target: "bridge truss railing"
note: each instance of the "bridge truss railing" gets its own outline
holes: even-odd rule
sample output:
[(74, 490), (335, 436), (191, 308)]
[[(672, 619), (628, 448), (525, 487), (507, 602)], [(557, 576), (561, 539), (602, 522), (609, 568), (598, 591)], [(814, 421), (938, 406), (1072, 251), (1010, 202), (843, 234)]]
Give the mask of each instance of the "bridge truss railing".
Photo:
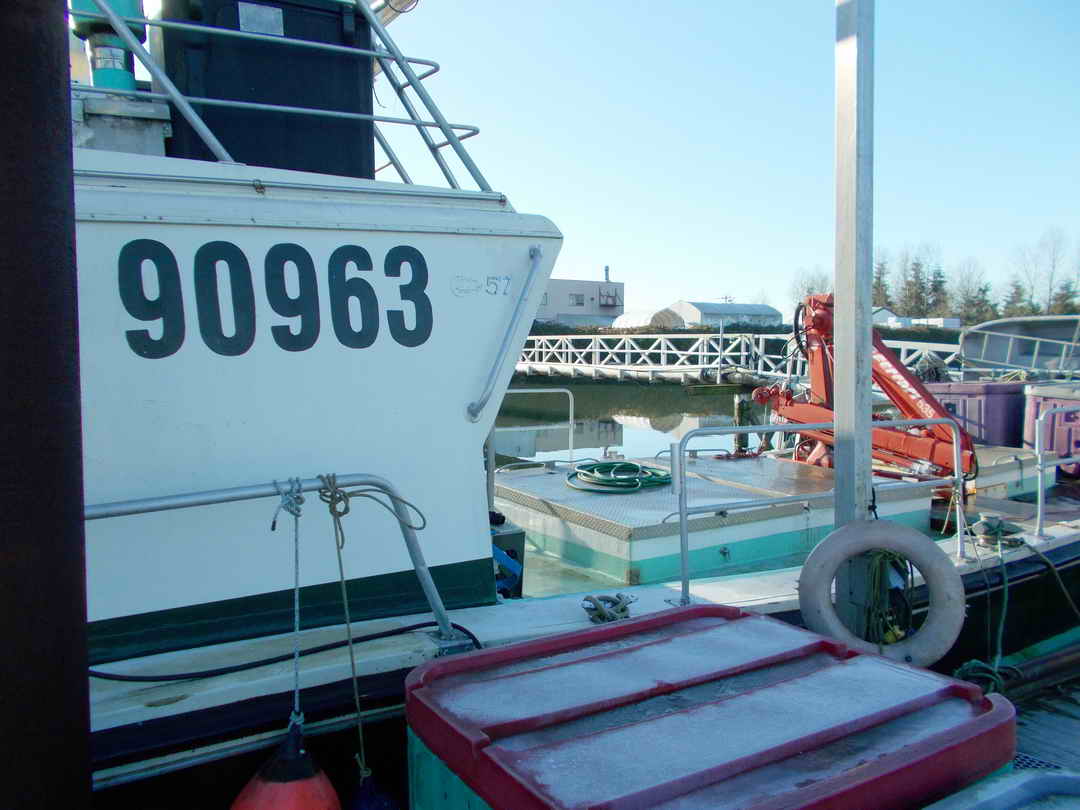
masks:
[[(643, 334), (623, 335), (600, 334), (534, 335), (528, 337), (519, 360), (519, 370), (572, 368), (589, 369), (617, 368), (646, 370), (651, 369), (705, 373), (736, 369), (767, 378), (798, 380), (806, 376), (806, 360), (788, 333), (769, 333), (763, 334), (718, 332), (698, 335)], [(895, 340), (885, 342), (897, 355), (904, 365), (914, 369), (929, 365), (939, 369), (951, 379), (958, 379), (960, 371), (960, 346), (953, 344)]]

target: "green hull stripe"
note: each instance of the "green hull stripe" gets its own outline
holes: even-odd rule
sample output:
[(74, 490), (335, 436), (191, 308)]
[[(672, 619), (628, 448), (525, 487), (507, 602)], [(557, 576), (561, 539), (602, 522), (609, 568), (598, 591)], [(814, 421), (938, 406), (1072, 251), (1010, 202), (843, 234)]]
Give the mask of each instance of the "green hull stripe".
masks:
[[(832, 524), (734, 541), (691, 550), (689, 557), (690, 572), (693, 577), (710, 577), (762, 572), (801, 565), (811, 550), (833, 530)], [(681, 565), (679, 553), (632, 561), (593, 549), (582, 543), (546, 536), (530, 530), (526, 533), (530, 541), (543, 551), (559, 558), (613, 578), (620, 584), (637, 585), (672, 581), (680, 576)], [(897, 515), (889, 515), (886, 519), (924, 531), (929, 529), (928, 512), (919, 511)]]
[[(204, 646), (286, 632), (293, 628), (293, 592), (289, 589), (269, 593), (91, 622), (88, 626), (89, 661), (91, 665), (175, 650)], [(351, 618), (359, 620), (427, 612), (429, 608), (414, 572), (406, 571), (350, 580), (348, 586)], [(431, 575), (447, 608), (452, 609), (495, 603), (494, 576), (491, 558), (475, 560), (431, 567)], [(301, 589), (301, 627), (312, 628), (343, 623), (339, 582), (330, 582)]]
[(598, 573), (607, 575), (624, 584), (627, 569), (630, 564), (627, 560), (573, 541), (552, 537), (529, 530), (525, 532), (529, 540), (543, 552), (550, 555)]

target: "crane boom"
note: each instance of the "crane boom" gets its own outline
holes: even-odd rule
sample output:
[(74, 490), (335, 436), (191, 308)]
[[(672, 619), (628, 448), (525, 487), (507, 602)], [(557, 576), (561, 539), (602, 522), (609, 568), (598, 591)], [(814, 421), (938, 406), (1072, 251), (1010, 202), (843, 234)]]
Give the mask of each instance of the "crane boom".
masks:
[[(777, 416), (788, 422), (806, 424), (835, 421), (833, 406), (834, 356), (833, 349), (833, 295), (810, 295), (796, 310), (794, 329), (796, 342), (807, 359), (810, 387), (808, 391), (797, 395), (789, 388), (774, 386), (755, 390), (754, 397), (757, 402), (770, 405)], [(949, 426), (938, 424), (907, 429), (889, 428), (872, 428), (872, 453), (874, 458), (904, 471), (919, 474), (941, 471), (954, 473), (953, 434)], [(885, 344), (878, 332), (873, 330), (872, 378), (874, 382), (897, 408), (905, 419), (954, 418), (901, 362)], [(797, 460), (820, 466), (831, 466), (831, 451), (835, 438), (832, 431), (808, 431), (801, 435), (817, 442), (815, 447), (797, 452)], [(961, 449), (961, 462), (965, 473), (971, 472), (975, 464), (973, 443), (969, 434), (958, 424)]]

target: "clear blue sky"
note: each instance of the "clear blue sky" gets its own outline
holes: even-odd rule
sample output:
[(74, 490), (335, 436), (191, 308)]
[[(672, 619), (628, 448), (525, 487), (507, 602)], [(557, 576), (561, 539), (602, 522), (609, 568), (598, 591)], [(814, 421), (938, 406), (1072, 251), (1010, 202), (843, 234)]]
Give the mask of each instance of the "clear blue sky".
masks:
[[(407, 54), (437, 59), (444, 69), (429, 85), (450, 121), (479, 124), (482, 133), (466, 144), (493, 186), (507, 195), (518, 210), (545, 214), (562, 229), (566, 241), (554, 275), (598, 279), (605, 264), (626, 284), (627, 309), (654, 309), (680, 298), (755, 300), (763, 294), (787, 315), (791, 278), (799, 268), (820, 265), (831, 272), (833, 259), (834, 4), (828, 0), (635, 2), (610, 0), (466, 2), (462, 0), (421, 0), (418, 9), (394, 22), (390, 31)], [(1069, 239), (1068, 266), (1075, 270), (1080, 240), (1080, 3), (1075, 0), (1009, 1), (878, 0), (876, 17), (875, 80), (875, 245), (894, 252), (926, 241), (939, 245), (946, 268), (974, 256), (999, 288), (1007, 279), (1016, 245), (1035, 242), (1048, 226), (1061, 226)], [(379, 81), (379, 98), (386, 104), (392, 92)], [(437, 175), (422, 171), (414, 179), (435, 181)]]

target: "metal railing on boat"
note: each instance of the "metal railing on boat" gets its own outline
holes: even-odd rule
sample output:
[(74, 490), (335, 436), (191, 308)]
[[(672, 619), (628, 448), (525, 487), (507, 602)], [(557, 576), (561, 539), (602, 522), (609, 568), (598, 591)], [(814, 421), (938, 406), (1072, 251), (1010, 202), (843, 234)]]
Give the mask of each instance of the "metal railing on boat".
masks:
[[(89, 505), (84, 506), (84, 517), (87, 521), (273, 497), (279, 497), (283, 492), (276, 482), (263, 484)], [(336, 476), (337, 487), (366, 487), (376, 489), (389, 497), (412, 563), (425, 597), (438, 625), (440, 640), (449, 641), (457, 639), (444, 604), (432, 578), (403, 499), (391, 482), (379, 476), (361, 473)], [(319, 478), (300, 479), (300, 492), (318, 491), (326, 484)]]
[(1080, 321), (1078, 321), (1072, 340), (1068, 340), (975, 327), (964, 332), (961, 338), (961, 348), (964, 354), (965, 372), (972, 372), (989, 370), (998, 374), (1008, 370), (1025, 370), (1031, 372), (1046, 372), (1050, 369), (1060, 376), (1074, 378), (1078, 372), (1075, 366), (1077, 345), (1080, 338)]
[(505, 331), (500, 347), (497, 352), (481, 393), (478, 399), (468, 404), (466, 408), (466, 417), (473, 422), (477, 422), (494, 391), (499, 374), (505, 362), (515, 335), (520, 325), (525, 309), (525, 304), (530, 294), (536, 276), (539, 272), (543, 251), (541, 245), (532, 245), (529, 249), (530, 269), (517, 300), (510, 320)]
[[(762, 425), (709, 427), (695, 429), (686, 433), (679, 442), (670, 444), (672, 480), (677, 495), (680, 532), (680, 560), (681, 590), (680, 605), (690, 605), (689, 580), (689, 515), (726, 513), (732, 510), (834, 499), (835, 488), (822, 492), (770, 498), (760, 498), (724, 503), (689, 506), (687, 502), (686, 469), (687, 442), (697, 437), (756, 433), (796, 433), (807, 430), (835, 430), (835, 423), (796, 424), (792, 422)], [(957, 510), (956, 553), (959, 560), (965, 559), (964, 539), (966, 531), (963, 506), (964, 473), (962, 465), (959, 427), (954, 420), (945, 418), (929, 419), (887, 420), (873, 422), (874, 428), (913, 427), (941, 424), (949, 427), (953, 434), (953, 456), (954, 476), (916, 481), (904, 481), (875, 485), (875, 492), (941, 487), (945, 482), (951, 482)]]
[[(550, 388), (509, 388), (503, 397), (516, 394), (565, 394), (568, 398), (569, 413), (568, 420), (568, 458), (571, 463), (574, 459), (574, 438), (575, 408), (573, 392), (569, 388), (554, 387)], [(485, 444), (485, 463), (487, 492), (489, 511), (494, 509), (494, 500), (495, 486), (494, 482), (495, 462), (494, 434), (502, 429), (495, 427), (491, 431)]]
[(1076, 455), (1062, 458), (1057, 458), (1050, 462), (1044, 461), (1045, 425), (1048, 417), (1056, 414), (1069, 413), (1080, 413), (1080, 406), (1062, 406), (1047, 409), (1041, 412), (1035, 422), (1035, 462), (1038, 473), (1037, 497), (1036, 537), (1040, 539), (1046, 537), (1044, 532), (1045, 512), (1045, 493), (1042, 483), (1042, 474), (1045, 469), (1055, 469), (1066, 464), (1074, 464), (1080, 462), (1080, 456)]
[[(119, 15), (106, 0), (93, 0), (101, 14), (69, 8), (67, 13), (74, 18), (107, 22), (164, 92), (94, 87), (78, 84), (79, 92), (124, 96), (155, 101), (171, 101), (218, 161), (234, 162), (231, 155), (195, 110), (193, 106), (216, 106), (292, 114), (371, 121), (375, 138), (387, 161), (374, 172), (393, 166), (403, 183), (412, 184), (412, 179), (378, 125), (382, 123), (415, 126), (450, 188), (461, 189), (460, 184), (442, 154), (444, 148), (450, 146), (481, 192), (492, 192), (491, 187), (461, 142), (480, 133), (477, 126), (449, 123), (422, 82), (440, 70), (439, 64), (431, 60), (405, 56), (386, 30), (375, 11), (363, 0), (338, 0), (343, 6), (355, 6), (381, 44), (382, 48), (357, 48), (229, 29), (195, 23)], [(196, 32), (203, 34), (372, 58), (376, 61), (407, 113), (409, 118), (315, 108), (187, 96), (180, 91), (130, 29), (131, 25)], [(424, 119), (405, 91), (412, 89), (432, 120)], [(436, 143), (429, 130), (440, 130), (443, 140)], [(412, 68), (413, 64), (428, 67), (419, 74)], [(399, 81), (393, 70), (395, 66), (405, 79)]]

